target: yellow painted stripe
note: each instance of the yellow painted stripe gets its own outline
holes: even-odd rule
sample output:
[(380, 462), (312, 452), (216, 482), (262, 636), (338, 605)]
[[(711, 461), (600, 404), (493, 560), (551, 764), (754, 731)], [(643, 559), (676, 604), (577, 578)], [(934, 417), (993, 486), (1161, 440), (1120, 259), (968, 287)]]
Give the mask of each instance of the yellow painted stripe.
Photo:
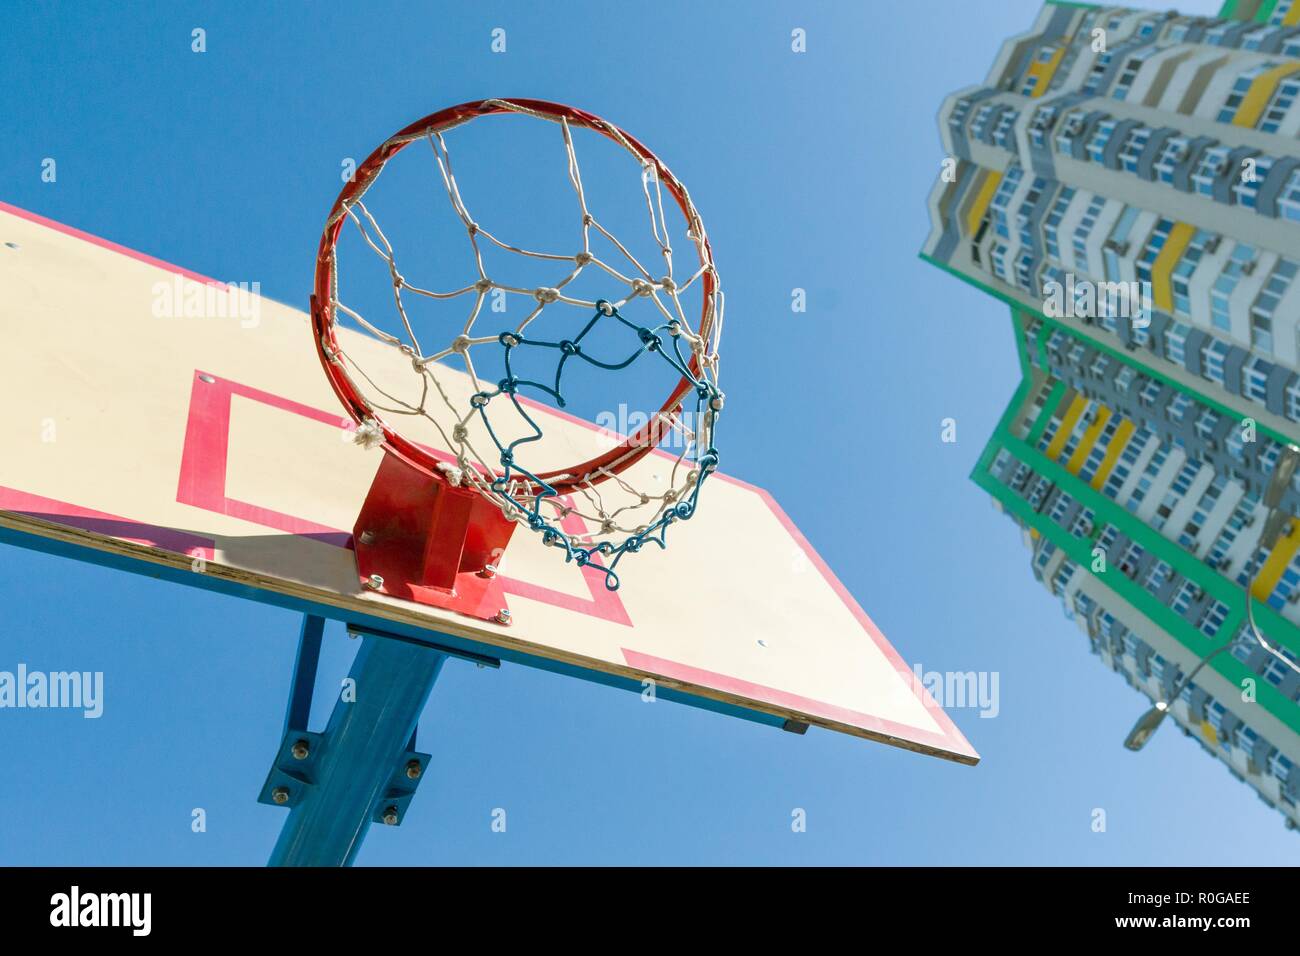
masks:
[(966, 226), (966, 235), (971, 238), (975, 235), (994, 194), (1002, 179), (1002, 173), (995, 171), (989, 171), (975, 196), (974, 200), (967, 213)]
[(1078, 445), (1066, 465), (1067, 470), (1073, 474), (1077, 474), (1090, 453), (1111, 415), (1111, 411), (1104, 407), (1099, 407), (1095, 420), (1084, 433)]
[(1046, 451), (1046, 455), (1050, 459), (1055, 460), (1063, 448), (1087, 402), (1082, 396), (1076, 395), (1066, 412), (1060, 427), (1054, 436)]
[(1212, 746), (1217, 746), (1219, 742), (1218, 736), (1212, 724), (1207, 721), (1202, 721), (1200, 728), (1203, 738)]
[(1300, 2), (1294, 2), (1290, 10), (1285, 15), (1281, 25), (1288, 26), (1300, 24)]
[(1171, 274), (1195, 233), (1194, 227), (1185, 223), (1176, 223), (1152, 266), (1152, 284), (1153, 300), (1156, 307), (1165, 313), (1173, 313)]
[(1260, 75), (1252, 83), (1233, 119), (1233, 124), (1241, 127), (1254, 128), (1259, 121), (1268, 103), (1281, 80), (1285, 77), (1300, 70), (1300, 64), (1290, 61)]
[(1062, 46), (1058, 48), (1047, 62), (1039, 62), (1036, 57), (1028, 71), (1029, 75), (1038, 77), (1038, 81), (1030, 94), (1030, 98), (1037, 98), (1042, 96), (1046, 91), (1052, 79), (1062, 60), (1066, 48)]
[(1101, 489), (1136, 429), (1133, 423), (1126, 419), (1118, 427), (1113, 437), (1106, 453), (1096, 473), (1090, 481), (1090, 486), (1096, 490)]
[(1293, 521), (1287, 534), (1280, 539), (1272, 550), (1269, 557), (1253, 582), (1252, 593), (1257, 600), (1264, 601), (1271, 595), (1286, 568), (1290, 563), (1300, 545), (1300, 521)]

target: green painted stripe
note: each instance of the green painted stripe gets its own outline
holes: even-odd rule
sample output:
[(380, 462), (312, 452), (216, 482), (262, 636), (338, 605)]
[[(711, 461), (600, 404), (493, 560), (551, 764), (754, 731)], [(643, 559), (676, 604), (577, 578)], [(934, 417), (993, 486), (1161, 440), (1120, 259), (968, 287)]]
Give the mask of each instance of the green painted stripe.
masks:
[[(1126, 576), (1116, 571), (1097, 577), (1158, 629), (1173, 637), (1199, 658), (1226, 641), (1222, 635), (1233, 634), (1241, 624), (1244, 612), (1241, 606), (1233, 607), (1220, 630), (1220, 636), (1209, 638)], [(1034, 511), (1025, 501), (985, 471), (975, 477), (976, 483), (1025, 524), (1058, 547), (1086, 573), (1090, 573), (1093, 541), (1077, 538), (1042, 514)], [(1272, 685), (1231, 655), (1219, 655), (1207, 665), (1238, 688), (1247, 678), (1255, 682), (1256, 702), (1295, 733), (1300, 733), (1300, 708)]]
[(1277, 0), (1264, 0), (1254, 17), (1256, 22), (1267, 23), (1277, 4)]

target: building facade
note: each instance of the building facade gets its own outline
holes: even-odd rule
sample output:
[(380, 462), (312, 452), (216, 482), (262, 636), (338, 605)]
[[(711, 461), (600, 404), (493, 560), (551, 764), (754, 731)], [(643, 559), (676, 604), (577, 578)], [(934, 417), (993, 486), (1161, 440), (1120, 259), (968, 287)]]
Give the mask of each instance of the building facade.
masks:
[[(1165, 701), (1203, 655), (1234, 640), (1170, 704), (1173, 720), (1297, 828), (1300, 820), (1300, 523), (1294, 520), (1274, 547), (1256, 555), (1265, 512), (1261, 500), (1284, 442), (1300, 443), (1300, 0), (1229, 0), (1219, 18), (1049, 2), (1028, 31), (1005, 42), (985, 82), (947, 97), (938, 116), (946, 159), (928, 201), (932, 226), (922, 257), (1009, 303), (1023, 378), (972, 477), (1023, 530), (1035, 577), (1059, 599), (1099, 657), (1153, 701)], [(1252, 582), (1256, 622), (1286, 660), (1260, 646), (1246, 627), (1245, 587)], [(1300, 515), (1300, 475), (1281, 506)]]

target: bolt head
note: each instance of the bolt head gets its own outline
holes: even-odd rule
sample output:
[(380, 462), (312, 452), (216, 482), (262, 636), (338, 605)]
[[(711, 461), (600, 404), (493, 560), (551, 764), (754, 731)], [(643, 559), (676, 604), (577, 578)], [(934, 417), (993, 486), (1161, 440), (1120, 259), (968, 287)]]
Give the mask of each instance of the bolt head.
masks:
[(291, 749), (291, 753), (294, 758), (298, 760), (306, 759), (309, 755), (310, 751), (309, 743), (305, 740), (301, 739), (295, 742)]
[(492, 564), (487, 564), (478, 572), (478, 576), (482, 578), (489, 579), (494, 578), (497, 573), (497, 568)]
[(284, 787), (276, 787), (272, 792), (272, 799), (277, 804), (282, 805), (288, 802), (289, 796), (289, 790)]
[(384, 583), (384, 578), (380, 575), (376, 574), (372, 574), (365, 580), (365, 587), (371, 590), (377, 591), (382, 590)]
[(399, 817), (397, 807), (391, 806), (385, 810), (382, 819), (386, 825), (393, 826), (397, 825)]
[(497, 624), (508, 625), (511, 623), (511, 612), (507, 609), (500, 609), (494, 619)]
[(412, 759), (406, 764), (406, 776), (410, 779), (418, 779), (422, 773), (422, 766), (418, 760)]
[(373, 543), (375, 539), (375, 535), (373, 531), (365, 530), (360, 533), (359, 538), (360, 542), (368, 545)]

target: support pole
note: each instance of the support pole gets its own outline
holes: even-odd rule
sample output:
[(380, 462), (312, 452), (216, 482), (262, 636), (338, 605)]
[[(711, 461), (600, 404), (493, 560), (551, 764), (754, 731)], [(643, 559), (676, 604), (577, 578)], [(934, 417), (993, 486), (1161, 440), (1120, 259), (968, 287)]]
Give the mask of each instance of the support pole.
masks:
[(355, 701), (340, 698), (336, 703), (315, 761), (314, 782), (297, 794), (269, 862), (271, 866), (350, 866), (375, 815), (384, 811), (380, 806), (408, 745), (446, 656), (433, 648), (390, 638), (365, 636), (349, 675), (355, 683)]

